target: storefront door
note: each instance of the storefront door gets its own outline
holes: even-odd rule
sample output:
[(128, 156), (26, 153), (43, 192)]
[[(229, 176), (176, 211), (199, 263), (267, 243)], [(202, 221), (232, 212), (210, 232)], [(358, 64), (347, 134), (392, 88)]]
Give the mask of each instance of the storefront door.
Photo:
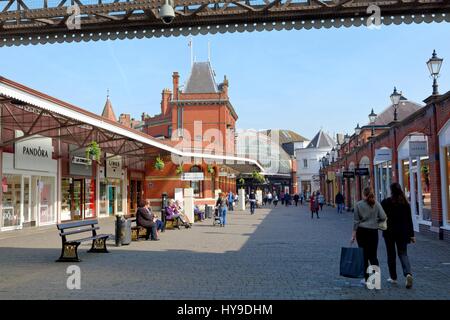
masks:
[(72, 219), (74, 220), (78, 220), (82, 219), (83, 203), (83, 180), (81, 179), (75, 179), (73, 180), (72, 189), (72, 207), (71, 212), (72, 210)]
[(22, 181), (21, 204), (21, 208), (22, 216), (21, 221), (23, 222), (23, 226), (27, 227), (29, 226), (33, 226), (35, 225), (35, 221), (32, 217), (32, 202), (31, 177), (29, 176), (22, 176)]
[(108, 195), (109, 193), (109, 215), (115, 215), (116, 213), (116, 187), (114, 186), (109, 186)]

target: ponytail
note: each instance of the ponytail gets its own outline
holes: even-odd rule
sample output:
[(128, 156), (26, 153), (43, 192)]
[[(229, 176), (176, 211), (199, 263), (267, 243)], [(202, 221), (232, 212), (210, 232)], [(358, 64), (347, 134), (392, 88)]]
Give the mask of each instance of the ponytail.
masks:
[(370, 187), (366, 187), (363, 192), (364, 195), (366, 199), (367, 205), (368, 203), (370, 207), (374, 207), (375, 203), (375, 196), (373, 192)]

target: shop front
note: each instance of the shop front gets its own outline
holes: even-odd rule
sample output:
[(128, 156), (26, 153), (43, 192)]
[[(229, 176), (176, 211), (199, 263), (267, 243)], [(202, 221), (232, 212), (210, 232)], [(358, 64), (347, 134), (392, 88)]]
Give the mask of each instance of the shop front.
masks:
[(359, 165), (359, 167), (355, 169), (355, 175), (358, 177), (359, 181), (359, 196), (361, 200), (363, 194), (363, 190), (368, 187), (370, 187), (370, 162), (369, 157), (365, 156), (361, 158)]
[(447, 123), (439, 133), (440, 160), (441, 159), (440, 163), (441, 181), (442, 207), (442, 224), (444, 229), (450, 230), (450, 120)]
[(375, 193), (379, 202), (389, 197), (390, 195), (390, 185), (392, 182), (392, 150), (388, 148), (381, 148), (375, 150), (374, 164)]
[(118, 156), (113, 157), (109, 154), (106, 154), (105, 167), (99, 167), (99, 201), (98, 205), (99, 209), (99, 217), (106, 217), (124, 213), (124, 201), (126, 204), (126, 197), (124, 200), (125, 190), (124, 180), (125, 181), (125, 171), (122, 167), (122, 157)]
[(136, 212), (138, 203), (143, 199), (144, 193), (144, 182), (145, 176), (144, 172), (138, 171), (128, 170), (129, 183), (127, 189), (127, 205), (129, 214)]
[[(3, 153), (2, 184), (2, 209), (0, 223), (0, 230), (4, 231), (17, 229), (21, 229), (25, 227), (44, 226), (56, 223), (57, 219), (57, 193), (56, 185), (57, 161), (52, 159), (53, 148), (52, 145), (52, 139), (39, 136), (34, 136), (16, 142), (14, 148), (14, 153)], [(22, 131), (16, 131), (16, 137), (22, 136)]]
[(69, 148), (70, 153), (68, 166), (69, 168), (63, 171), (61, 183), (61, 221), (78, 220), (93, 218), (97, 217), (96, 210), (96, 184), (95, 173), (93, 172), (95, 164), (92, 160), (85, 158), (84, 150), (78, 150), (76, 146), (70, 145)]
[(349, 190), (348, 191), (350, 202), (348, 208), (348, 210), (353, 210), (357, 200), (357, 190), (356, 183), (355, 166), (354, 162), (351, 162), (348, 167), (348, 171), (353, 173), (353, 175), (348, 175), (348, 186)]
[(431, 201), (430, 180), (429, 167), (428, 144), (427, 137), (422, 134), (416, 134), (407, 137), (399, 146), (398, 150), (399, 170), (400, 174), (399, 179), (406, 195), (411, 204), (411, 208), (415, 230), (419, 232), (419, 224), (431, 225)]

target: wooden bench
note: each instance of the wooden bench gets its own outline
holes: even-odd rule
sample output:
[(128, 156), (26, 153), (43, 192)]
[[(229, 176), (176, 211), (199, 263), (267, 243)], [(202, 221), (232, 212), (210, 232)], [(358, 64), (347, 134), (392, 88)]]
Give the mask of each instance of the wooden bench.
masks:
[[(86, 220), (80, 221), (58, 224), (56, 229), (60, 230), (60, 234), (62, 241), (62, 248), (61, 255), (57, 262), (79, 262), (81, 261), (78, 256), (78, 246), (83, 242), (92, 241), (91, 249), (87, 252), (94, 253), (92, 252), (108, 253), (106, 246), (106, 240), (112, 235), (106, 234), (97, 234), (96, 230), (99, 230), (98, 220)], [(68, 240), (67, 236), (89, 232), (90, 232), (92, 236), (88, 237)]]

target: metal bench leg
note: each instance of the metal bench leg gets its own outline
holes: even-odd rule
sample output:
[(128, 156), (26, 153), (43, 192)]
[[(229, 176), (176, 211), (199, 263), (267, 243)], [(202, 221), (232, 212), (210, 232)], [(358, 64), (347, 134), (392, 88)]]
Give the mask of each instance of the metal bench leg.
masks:
[(78, 262), (82, 261), (78, 258), (78, 252), (77, 250), (80, 243), (63, 243), (62, 248), (61, 255), (59, 259), (55, 261), (58, 262)]
[(99, 253), (107, 253), (109, 252), (106, 247), (106, 243), (107, 237), (103, 238), (101, 238), (94, 240), (93, 240), (91, 249), (87, 252), (92, 253), (94, 252)]

